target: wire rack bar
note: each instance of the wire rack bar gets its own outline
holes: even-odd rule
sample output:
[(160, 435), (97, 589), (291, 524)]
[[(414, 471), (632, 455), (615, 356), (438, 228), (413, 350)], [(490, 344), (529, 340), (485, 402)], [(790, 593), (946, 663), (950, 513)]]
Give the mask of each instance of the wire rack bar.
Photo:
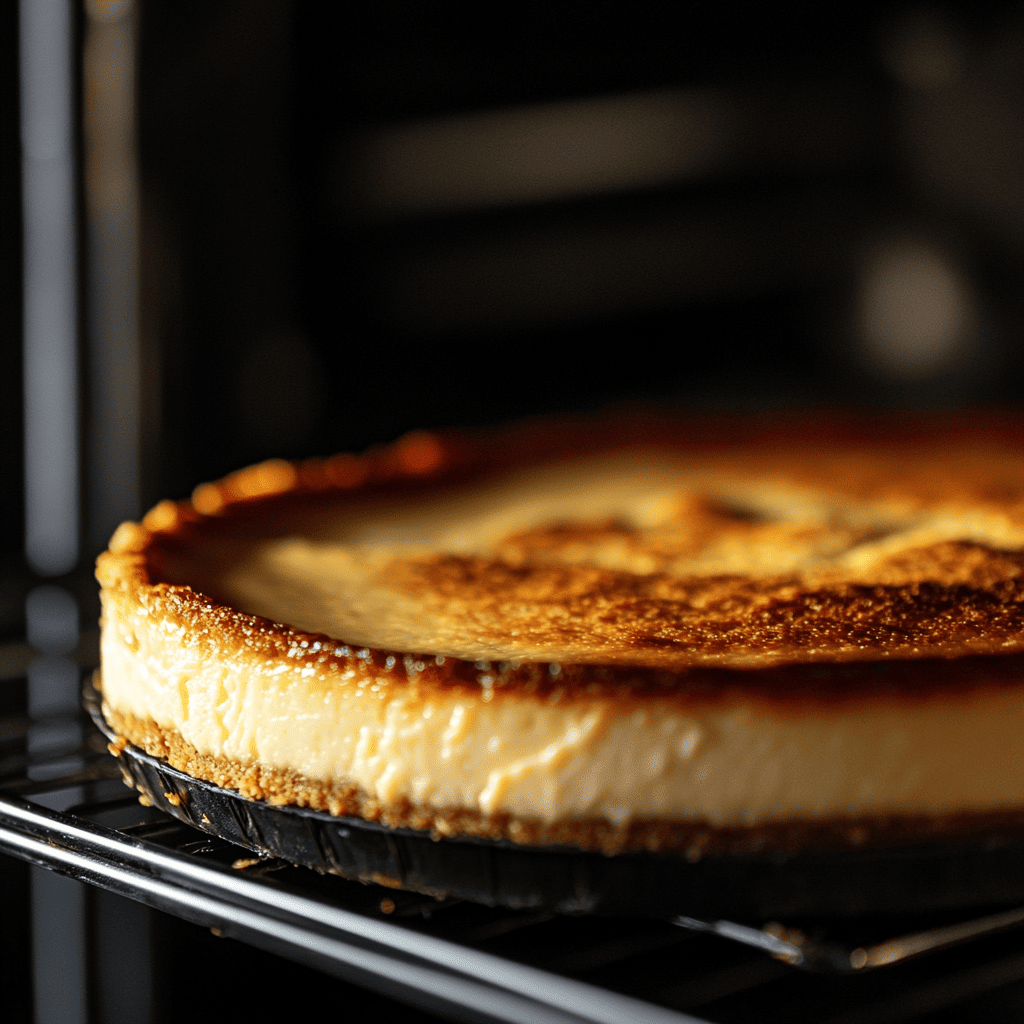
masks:
[(34, 806), (20, 798), (0, 796), (0, 848), (31, 862), (112, 891), (287, 956), (299, 958), (346, 979), (440, 1009), (469, 1011), (476, 1020), (511, 1022), (529, 1020), (544, 1024), (631, 1024), (697, 1024), (699, 1019), (420, 933), (283, 890), (263, 879), (256, 879), (158, 847), (85, 820)]

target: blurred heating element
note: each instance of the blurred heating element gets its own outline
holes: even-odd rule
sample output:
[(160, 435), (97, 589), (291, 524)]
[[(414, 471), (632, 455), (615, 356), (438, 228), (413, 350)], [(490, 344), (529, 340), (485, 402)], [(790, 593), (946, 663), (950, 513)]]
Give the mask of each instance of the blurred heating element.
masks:
[(878, 245), (863, 266), (858, 307), (858, 330), (864, 361), (881, 376), (906, 383), (952, 372), (968, 357), (977, 336), (977, 312), (971, 286), (952, 258), (933, 245), (911, 238), (897, 238)]
[(41, 575), (58, 575), (72, 570), (78, 559), (79, 523), (78, 501), (77, 288), (77, 252), (74, 138), (75, 107), (73, 99), (72, 3), (68, 0), (22, 0), (19, 10), (20, 80), (23, 208), (24, 393), (25, 425), (25, 546), (28, 563)]
[[(134, 0), (87, 0), (83, 53), (84, 132), (84, 169), (87, 230), (87, 261), (90, 412), (87, 459), (90, 492), (88, 538), (91, 548), (101, 548), (119, 522), (139, 515), (143, 379), (138, 332), (138, 193), (135, 121), (135, 66), (137, 15)], [(150, 383), (145, 400), (151, 404), (155, 388)]]
[(736, 135), (735, 112), (717, 94), (668, 91), (545, 104), (450, 117), (388, 128), (365, 139), (356, 160), (359, 193), (368, 210), (384, 213), (442, 211), (547, 200), (667, 182), (713, 169), (729, 159)]
[(368, 215), (395, 215), (432, 213), (539, 202), (671, 184), (754, 163), (783, 165), (840, 162), (862, 148), (870, 135), (862, 106), (853, 95), (759, 94), (744, 90), (708, 88), (651, 91), (501, 109), (380, 127), (351, 143), (351, 191), (345, 174), (345, 193)]
[(920, 91), (941, 91), (956, 85), (964, 72), (965, 56), (962, 34), (948, 17), (939, 10), (919, 8), (901, 11), (881, 37), (880, 56), (890, 72), (908, 88)]

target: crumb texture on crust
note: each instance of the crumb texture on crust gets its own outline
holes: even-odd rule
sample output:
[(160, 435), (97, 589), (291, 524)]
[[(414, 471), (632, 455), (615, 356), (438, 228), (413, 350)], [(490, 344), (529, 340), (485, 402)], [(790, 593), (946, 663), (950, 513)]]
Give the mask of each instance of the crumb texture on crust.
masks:
[(372, 462), (333, 485), (318, 463), (316, 485), (304, 482), (303, 469), (275, 463), (202, 490), (197, 504), (157, 506), (143, 527), (123, 527), (99, 569), (108, 586), (137, 574), (136, 586), (171, 585), (235, 610), (370, 649), (479, 661), (521, 661), (621, 665), (678, 671), (697, 666), (756, 668), (790, 664), (1024, 652), (1024, 445), (1002, 433), (978, 436), (933, 424), (930, 429), (884, 437), (730, 436), (727, 444), (667, 436), (596, 452), (545, 451), (543, 460), (447, 472), (442, 447), (416, 442), (435, 461), (374, 474)]

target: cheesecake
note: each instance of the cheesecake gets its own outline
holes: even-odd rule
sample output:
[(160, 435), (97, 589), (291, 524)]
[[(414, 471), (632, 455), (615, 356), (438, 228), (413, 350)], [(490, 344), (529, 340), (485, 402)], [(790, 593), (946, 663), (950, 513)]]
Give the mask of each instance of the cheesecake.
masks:
[(99, 681), (104, 717), (117, 736), (191, 776), (268, 804), (302, 807), (431, 833), (603, 851), (683, 854), (866, 845), (1007, 833), (1024, 823), (1024, 421), (975, 417), (624, 418), (528, 425), (475, 435), (416, 433), (360, 456), (262, 463), (196, 489), (190, 500), (160, 503), (139, 522), (122, 524), (97, 562), (103, 609)]

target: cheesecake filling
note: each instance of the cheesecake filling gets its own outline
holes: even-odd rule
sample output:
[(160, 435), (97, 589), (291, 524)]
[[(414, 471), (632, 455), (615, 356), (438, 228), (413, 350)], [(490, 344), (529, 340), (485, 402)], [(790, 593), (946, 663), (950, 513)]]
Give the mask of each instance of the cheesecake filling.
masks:
[(820, 700), (777, 707), (741, 694), (710, 700), (670, 698), (636, 701), (576, 696), (529, 697), (496, 689), (423, 688), (360, 668), (358, 660), (328, 672), (284, 657), (255, 663), (241, 652), (212, 659), (171, 632), (134, 630), (109, 608), (103, 643), (103, 696), (108, 706), (178, 733), (201, 754), (298, 772), (312, 781), (353, 783), (370, 796), (392, 805), (401, 799), (439, 809), (471, 809), (486, 817), (497, 813), (546, 822), (597, 818), (621, 827), (636, 819), (744, 827), (795, 821), (851, 820), (889, 815), (940, 816), (1015, 809), (1024, 790), (1024, 704), (1016, 687), (994, 684), (881, 701), (846, 700), (830, 706)]

